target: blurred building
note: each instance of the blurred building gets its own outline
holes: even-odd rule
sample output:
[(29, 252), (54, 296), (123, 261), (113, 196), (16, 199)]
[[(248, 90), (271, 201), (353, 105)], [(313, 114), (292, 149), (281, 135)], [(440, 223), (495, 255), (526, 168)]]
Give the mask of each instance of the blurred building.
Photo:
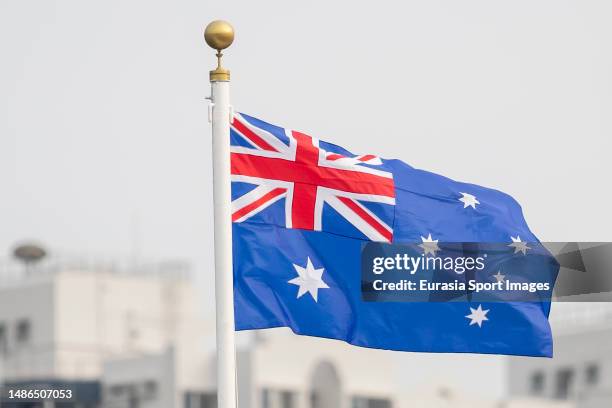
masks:
[(94, 407), (103, 399), (104, 388), (101, 382), (105, 361), (114, 358), (128, 358), (146, 353), (160, 353), (183, 340), (185, 327), (192, 333), (205, 330), (205, 325), (193, 323), (198, 320), (195, 294), (187, 276), (187, 266), (176, 263), (158, 264), (133, 268), (111, 263), (55, 260), (44, 261), (34, 267), (23, 268), (19, 265), (5, 264), (0, 272), (0, 349), (1, 359), (0, 372), (3, 382), (17, 388), (35, 384), (56, 387), (68, 386), (75, 391), (79, 406)]
[(567, 304), (559, 303), (554, 305), (551, 321), (555, 335), (554, 352), (555, 357), (551, 359), (509, 358), (509, 390), (512, 395), (530, 396), (536, 398), (570, 401), (576, 408), (596, 408), (612, 406), (612, 309), (608, 303), (591, 302), (579, 304)]
[[(213, 326), (212, 311), (203, 311), (185, 265), (170, 263), (142, 266), (47, 260), (34, 267), (15, 266), (0, 268), (0, 377), (3, 383), (17, 388), (35, 385), (60, 389), (69, 387), (75, 391), (75, 399), (69, 403), (44, 406), (83, 408), (216, 408), (216, 392)], [(297, 336), (274, 330), (244, 336), (237, 353), (240, 408), (371, 408), (430, 407), (511, 408), (552, 407), (596, 408), (610, 406), (612, 379), (612, 317), (603, 312), (594, 319), (593, 304), (584, 313), (592, 313), (590, 318), (564, 314), (565, 322), (558, 323), (555, 359), (507, 358), (507, 374), (497, 380), (506, 383), (508, 399), (491, 400), (450, 388), (439, 380), (417, 390), (403, 390), (394, 358), (398, 353), (359, 348), (336, 341)], [(41, 407), (35, 404), (11, 404), (4, 401), (3, 407)]]
[[(351, 407), (360, 408), (392, 408), (395, 394), (393, 372), (387, 353), (382, 352), (362, 353), (341, 343), (300, 337), (270, 336), (238, 351), (238, 362), (239, 406), (247, 408)], [(102, 381), (106, 387), (105, 403), (112, 407), (151, 407), (216, 408), (214, 353), (196, 356), (189, 350), (174, 348), (160, 354), (110, 361), (106, 364)], [(153, 384), (159, 384), (158, 390)]]

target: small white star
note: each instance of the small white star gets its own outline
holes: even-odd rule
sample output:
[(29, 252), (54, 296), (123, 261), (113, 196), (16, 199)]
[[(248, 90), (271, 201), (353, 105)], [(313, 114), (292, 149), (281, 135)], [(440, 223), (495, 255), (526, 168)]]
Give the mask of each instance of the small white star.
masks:
[(511, 238), (513, 242), (507, 246), (514, 248), (514, 254), (516, 254), (520, 252), (524, 255), (526, 255), (527, 250), (531, 249), (531, 248), (527, 246), (527, 243), (522, 241), (519, 235), (518, 237), (518, 234), (516, 238), (511, 236)]
[(436, 255), (436, 251), (439, 251), (440, 249), (438, 245), (438, 240), (433, 240), (431, 234), (430, 232), (427, 238), (426, 238), (422, 236), (421, 235), (422, 243), (417, 246), (421, 247), (423, 250), (425, 255), (426, 255), (430, 254), (434, 256)]
[(498, 271), (497, 274), (493, 275), (493, 277), (495, 277), (497, 282), (502, 282), (502, 284), (505, 280), (505, 275), (501, 274), (501, 271)]
[(480, 203), (474, 195), (468, 193), (460, 192), (461, 195), (462, 193), (462, 197), (458, 199), (459, 201), (463, 202), (464, 206), (464, 208), (471, 207), (476, 210), (476, 205), (480, 204)]
[(487, 320), (489, 320), (486, 316), (489, 311), (490, 310), (483, 310), (480, 304), (477, 309), (471, 308), (470, 306), (471, 314), (464, 316), (467, 318), (471, 320), (469, 325), (472, 326), (470, 325), (478, 324), (479, 327), (482, 327), (482, 323)]
[(322, 279), (322, 275), (324, 271), (324, 268), (315, 269), (313, 265), (309, 257), (307, 259), (307, 264), (305, 268), (295, 264), (293, 265), (299, 276), (287, 282), (299, 286), (297, 297), (298, 298), (309, 292), (316, 303), (318, 300), (318, 289), (329, 288), (329, 287)]

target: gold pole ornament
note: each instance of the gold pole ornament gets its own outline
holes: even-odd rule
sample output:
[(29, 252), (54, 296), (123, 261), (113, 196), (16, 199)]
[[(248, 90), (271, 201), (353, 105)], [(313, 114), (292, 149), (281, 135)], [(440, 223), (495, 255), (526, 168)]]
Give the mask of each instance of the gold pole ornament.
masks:
[(229, 81), (230, 77), (230, 71), (222, 67), (221, 59), (223, 55), (221, 51), (229, 47), (232, 43), (234, 39), (234, 29), (228, 22), (221, 20), (215, 20), (207, 25), (204, 35), (206, 43), (213, 49), (217, 50), (217, 66), (215, 70), (210, 71), (210, 81)]

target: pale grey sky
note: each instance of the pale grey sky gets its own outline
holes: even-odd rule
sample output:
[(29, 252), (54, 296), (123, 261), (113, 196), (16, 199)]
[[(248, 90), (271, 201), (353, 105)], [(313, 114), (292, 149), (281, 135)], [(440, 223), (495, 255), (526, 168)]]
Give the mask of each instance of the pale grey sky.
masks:
[(3, 0), (0, 7), (0, 252), (8, 251), (16, 240), (37, 238), (55, 250), (104, 254), (130, 254), (135, 240), (142, 257), (184, 257), (196, 263), (205, 295), (211, 297), (211, 199), (210, 134), (204, 97), (209, 93), (207, 71), (214, 66), (214, 52), (205, 46), (202, 36), (203, 25), (215, 18), (231, 20), (237, 31), (235, 44), (227, 51), (226, 64), (232, 71), (232, 99), (237, 109), (342, 145), (357, 153), (374, 153), (461, 180), (501, 189), (520, 201), (532, 230), (543, 240), (609, 240), (612, 236), (610, 177), (612, 170), (610, 157), (612, 129), (612, 3), (606, 0), (474, 1), (310, 1), (306, 2), (270, 1), (40, 1)]

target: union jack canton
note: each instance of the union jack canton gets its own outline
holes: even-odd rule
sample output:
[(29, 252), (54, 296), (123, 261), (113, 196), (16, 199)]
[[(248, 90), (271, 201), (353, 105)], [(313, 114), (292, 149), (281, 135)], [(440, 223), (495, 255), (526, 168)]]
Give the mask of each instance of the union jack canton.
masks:
[(322, 231), (344, 236), (374, 241), (391, 242), (393, 238), (395, 191), (392, 171), (388, 171), (380, 158), (373, 155), (354, 155), (340, 147), (317, 139), (300, 132), (275, 126), (244, 114), (236, 113), (231, 123), (232, 221), (238, 223), (247, 221), (282, 226), (286, 228)]

